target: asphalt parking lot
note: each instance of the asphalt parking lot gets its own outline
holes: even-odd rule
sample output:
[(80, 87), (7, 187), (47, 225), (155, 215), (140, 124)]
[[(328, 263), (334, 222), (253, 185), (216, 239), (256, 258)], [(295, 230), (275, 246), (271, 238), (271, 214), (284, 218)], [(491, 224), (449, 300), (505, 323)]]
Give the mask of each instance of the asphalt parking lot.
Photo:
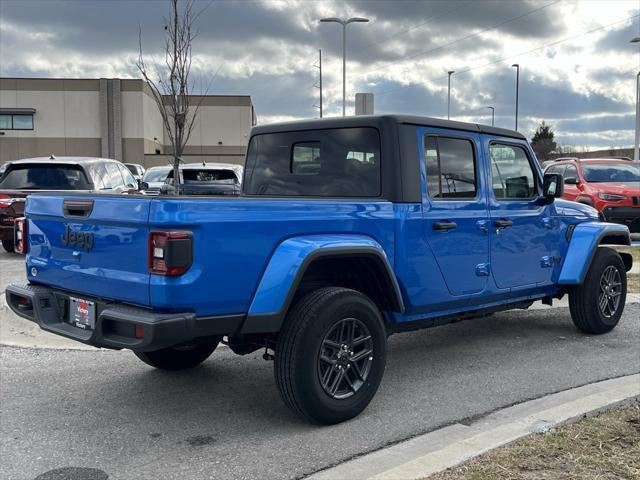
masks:
[[(585, 336), (573, 329), (567, 308), (510, 312), (424, 331), (390, 337), (387, 369), (381, 388), (371, 405), (359, 418), (333, 427), (310, 426), (291, 414), (281, 402), (274, 383), (271, 363), (261, 359), (261, 352), (239, 358), (223, 347), (199, 368), (183, 373), (160, 372), (148, 367), (127, 352), (0, 348), (0, 453), (3, 479), (31, 479), (55, 469), (72, 467), (91, 468), (94, 475), (100, 471), (110, 479), (167, 478), (299, 478), (342, 461), (462, 419), (482, 415), (496, 409), (553, 392), (609, 378), (640, 372), (640, 304), (628, 304), (619, 328), (604, 336)], [(10, 281), (2, 269), (2, 284)]]

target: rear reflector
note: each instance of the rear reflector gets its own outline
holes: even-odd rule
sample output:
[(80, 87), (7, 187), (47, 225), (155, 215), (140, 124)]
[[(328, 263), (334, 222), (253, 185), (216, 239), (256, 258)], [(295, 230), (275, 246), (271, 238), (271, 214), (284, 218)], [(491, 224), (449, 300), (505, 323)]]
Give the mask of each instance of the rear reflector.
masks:
[(186, 231), (152, 231), (149, 235), (149, 245), (148, 250), (149, 260), (148, 264), (150, 273), (167, 276), (176, 276), (184, 274), (190, 267), (192, 263), (193, 251), (193, 233)]
[(14, 252), (20, 254), (27, 254), (27, 241), (28, 237), (27, 232), (27, 222), (25, 217), (22, 217), (14, 219)]
[(135, 338), (139, 338), (140, 339), (144, 337), (144, 326), (140, 324), (135, 324), (134, 333)]

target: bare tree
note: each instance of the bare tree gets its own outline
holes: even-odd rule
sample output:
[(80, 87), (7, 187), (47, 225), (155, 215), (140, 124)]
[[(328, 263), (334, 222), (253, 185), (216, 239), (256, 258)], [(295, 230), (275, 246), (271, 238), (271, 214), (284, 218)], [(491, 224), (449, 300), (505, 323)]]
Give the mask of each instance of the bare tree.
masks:
[(169, 0), (171, 8), (170, 18), (165, 19), (165, 28), (166, 35), (163, 66), (153, 63), (150, 67), (144, 60), (142, 45), (142, 30), (139, 31), (139, 55), (136, 66), (143, 78), (150, 88), (159, 111), (172, 148), (174, 186), (177, 194), (181, 193), (179, 169), (185, 147), (192, 132), (202, 98), (195, 102), (191, 95), (194, 89), (194, 81), (190, 79), (192, 60), (192, 43), (196, 35), (194, 24), (206, 7), (198, 11), (195, 10), (196, 0)]

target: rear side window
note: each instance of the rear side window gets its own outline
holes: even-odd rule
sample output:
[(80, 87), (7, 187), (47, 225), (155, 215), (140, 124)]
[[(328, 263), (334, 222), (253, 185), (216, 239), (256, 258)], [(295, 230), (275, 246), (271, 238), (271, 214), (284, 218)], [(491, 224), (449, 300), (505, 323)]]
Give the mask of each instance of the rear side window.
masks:
[(427, 191), (432, 200), (447, 200), (472, 199), (476, 197), (477, 187), (473, 146), (471, 141), (464, 139), (430, 136), (426, 136), (425, 141), (425, 155), (427, 179)]
[(5, 173), (0, 182), (0, 189), (36, 189), (49, 190), (85, 190), (90, 188), (83, 171), (80, 166), (72, 165), (28, 164), (20, 165), (16, 164)]
[(380, 164), (380, 139), (378, 131), (374, 128), (364, 127), (294, 132), (272, 133), (257, 135), (252, 138), (248, 150), (245, 174), (244, 193), (251, 195), (340, 197), (377, 197), (381, 195)]
[(495, 198), (499, 200), (506, 199), (531, 199), (535, 197), (537, 193), (537, 182), (530, 162), (524, 149), (516, 145), (491, 144), (489, 148), (492, 168), (492, 185)]

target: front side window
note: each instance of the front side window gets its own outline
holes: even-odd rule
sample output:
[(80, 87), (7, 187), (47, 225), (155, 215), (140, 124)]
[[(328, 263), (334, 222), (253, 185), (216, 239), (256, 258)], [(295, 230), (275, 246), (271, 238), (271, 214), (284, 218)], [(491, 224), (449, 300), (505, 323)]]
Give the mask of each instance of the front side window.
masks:
[(537, 194), (537, 183), (535, 175), (530, 162), (524, 149), (520, 146), (497, 144), (491, 144), (489, 148), (492, 168), (492, 185), (495, 198), (499, 200), (510, 199), (533, 199)]
[(108, 180), (105, 180), (105, 188), (110, 189), (115, 189), (123, 187), (124, 183), (123, 178), (118, 167), (115, 163), (109, 162), (105, 162), (105, 166)]
[(578, 175), (576, 167), (572, 165), (568, 165), (565, 170), (563, 176), (563, 180), (566, 182), (567, 179), (573, 179), (575, 184), (575, 181), (577, 181), (578, 177)]
[(425, 141), (425, 156), (427, 180), (427, 190), (431, 200), (447, 200), (470, 199), (476, 198), (477, 186), (473, 145), (471, 141), (464, 139), (430, 136), (426, 136)]
[(248, 149), (244, 185), (244, 193), (250, 195), (294, 196), (341, 197), (378, 197), (381, 193), (381, 177), (380, 138), (377, 129), (368, 127), (356, 127), (294, 132), (270, 133), (256, 135), (251, 139)]
[(126, 187), (132, 188), (136, 188), (137, 186), (137, 182), (131, 173), (129, 169), (122, 165), (118, 165), (119, 170), (120, 169), (123, 180)]

